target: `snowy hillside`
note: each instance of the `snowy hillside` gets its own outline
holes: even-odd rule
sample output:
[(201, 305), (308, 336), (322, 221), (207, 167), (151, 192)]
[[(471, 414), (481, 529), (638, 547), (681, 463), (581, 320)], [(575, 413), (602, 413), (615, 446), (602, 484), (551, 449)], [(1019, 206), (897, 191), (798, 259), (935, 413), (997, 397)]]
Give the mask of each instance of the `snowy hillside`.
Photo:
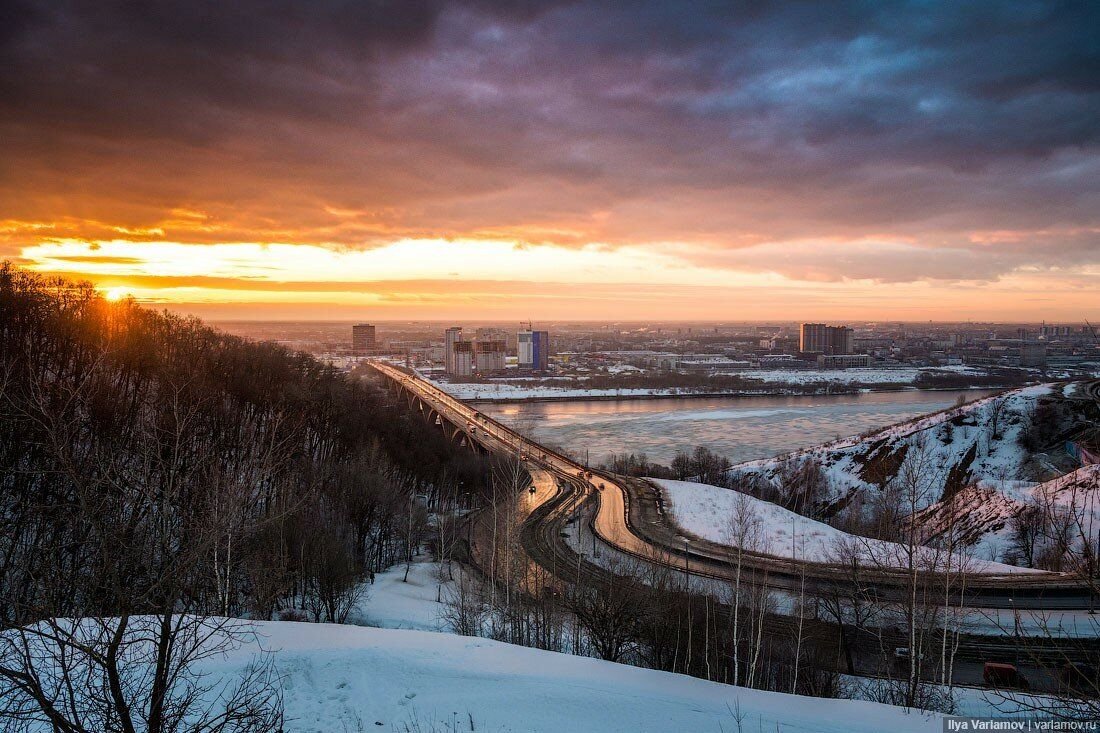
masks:
[[(857, 538), (831, 526), (800, 515), (776, 505), (733, 490), (698, 483), (668, 480), (651, 480), (662, 489), (666, 507), (677, 526), (689, 533), (710, 541), (723, 544), (736, 544), (736, 535), (730, 524), (735, 522), (749, 530), (740, 534), (749, 538), (747, 549), (780, 557), (813, 562), (836, 562), (844, 544), (857, 551), (865, 563), (889, 567), (904, 567), (905, 549), (894, 543), (871, 539)], [(1040, 572), (989, 561), (975, 561), (969, 568), (974, 572), (989, 573)], [(928, 567), (941, 567), (947, 560), (943, 557), (936, 557), (933, 550), (922, 548), (924, 556), (921, 561)], [(960, 560), (952, 560), (952, 567), (960, 567)]]
[[(735, 713), (739, 709), (746, 729), (796, 732), (941, 731), (942, 718), (868, 702), (801, 697), (732, 687), (685, 676), (505, 644), (484, 639), (429, 632), (287, 622), (258, 622), (263, 647), (273, 651), (283, 682), (289, 731), (434, 730), (606, 732), (611, 731), (703, 731), (738, 730)], [(214, 675), (237, 675), (257, 650), (246, 647), (205, 668)]]
[[(823, 517), (845, 510), (865, 512), (884, 496), (884, 487), (897, 487), (907, 466), (911, 476), (920, 475), (915, 502), (930, 535), (941, 534), (953, 518), (965, 541), (974, 545), (974, 554), (987, 559), (1004, 559), (1006, 527), (1020, 508), (1042, 496), (1067, 494), (1052, 483), (1050, 489), (1037, 489), (1043, 481), (1052, 481), (1073, 468), (1058, 436), (1095, 422), (1095, 404), (1064, 398), (1061, 385), (1039, 385), (1010, 391), (869, 434), (847, 438), (786, 456), (740, 464), (731, 470), (731, 479), (786, 504), (795, 490), (812, 493), (804, 506)], [(1048, 421), (1041, 441), (1051, 443), (1049, 450), (1029, 449), (1029, 436), (1043, 431), (1036, 427), (1044, 419)], [(1095, 487), (1097, 476), (1089, 471), (1079, 475), (1084, 484)]]
[[(745, 476), (754, 475), (774, 480), (780, 471), (784, 459), (813, 460), (824, 469), (829, 479), (830, 499), (838, 500), (856, 492), (875, 487), (896, 474), (909, 451), (922, 443), (933, 455), (933, 461), (944, 469), (946, 481), (951, 470), (977, 478), (1018, 477), (1027, 458), (1017, 442), (1023, 416), (1040, 398), (1051, 394), (1050, 385), (1041, 385), (1012, 391), (1003, 396), (994, 396), (866, 435), (854, 436), (776, 459), (765, 459), (734, 466), (733, 473)], [(1001, 410), (999, 438), (993, 439), (990, 427), (991, 413), (996, 409)], [(936, 496), (928, 499), (929, 503), (940, 498)]]
[(1017, 519), (1032, 511), (1041, 517), (1062, 517), (1069, 529), (1070, 536), (1078, 541), (1083, 537), (1095, 538), (1100, 528), (1100, 465), (1093, 464), (1047, 482), (1039, 483), (1016, 481), (983, 481), (960, 491), (948, 501), (935, 504), (921, 513), (921, 523), (935, 533), (952, 526), (962, 540), (973, 545), (975, 555), (984, 558), (995, 558), (1028, 565), (1037, 561), (1044, 550), (1044, 537), (1037, 537), (1030, 557), (1026, 557), (1013, 535), (1017, 532)]

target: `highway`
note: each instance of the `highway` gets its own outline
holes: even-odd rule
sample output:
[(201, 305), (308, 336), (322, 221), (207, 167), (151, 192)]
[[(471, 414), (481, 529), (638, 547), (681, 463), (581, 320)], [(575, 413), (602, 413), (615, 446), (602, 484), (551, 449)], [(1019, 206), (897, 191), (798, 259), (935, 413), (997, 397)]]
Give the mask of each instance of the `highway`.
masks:
[[(591, 470), (569, 458), (543, 446), (477, 411), (424, 379), (384, 362), (370, 361), (370, 367), (408, 391), (448, 423), (490, 452), (517, 457), (536, 478), (536, 506), (527, 507), (530, 516), (524, 523), (524, 540), (537, 548), (533, 555), (552, 556), (556, 567), (576, 555), (561, 542), (560, 529), (565, 512), (587, 498), (598, 506), (590, 528), (601, 541), (618, 551), (646, 562), (661, 562), (700, 577), (731, 581), (737, 570), (729, 547), (687, 536), (665, 519), (658, 488), (642, 480)], [(1092, 601), (1081, 579), (1067, 575), (974, 574), (967, 578), (966, 606), (976, 609), (1087, 609)], [(803, 583), (819, 593), (833, 588), (842, 595), (850, 570), (833, 564), (804, 562), (748, 551), (741, 557), (742, 582), (762, 584), (780, 591), (794, 591)], [(882, 600), (901, 596), (905, 580), (904, 571), (878, 568), (864, 570), (862, 582)]]

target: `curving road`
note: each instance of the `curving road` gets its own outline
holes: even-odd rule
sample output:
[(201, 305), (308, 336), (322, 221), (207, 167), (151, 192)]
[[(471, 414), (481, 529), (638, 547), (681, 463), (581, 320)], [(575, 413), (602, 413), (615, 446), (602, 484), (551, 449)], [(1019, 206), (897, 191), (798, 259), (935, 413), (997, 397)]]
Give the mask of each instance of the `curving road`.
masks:
[[(402, 387), (471, 440), (491, 452), (518, 457), (535, 479), (536, 492), (525, 499), (527, 516), (522, 536), (533, 557), (550, 557), (556, 567), (576, 556), (561, 539), (561, 528), (567, 517), (583, 500), (594, 501), (597, 507), (591, 529), (601, 540), (618, 551), (645, 561), (661, 563), (704, 577), (732, 581), (737, 571), (729, 547), (685, 535), (663, 515), (659, 490), (649, 482), (588, 469), (573, 460), (531, 440), (455, 398), (427, 380), (384, 362), (370, 361), (369, 366)], [(1085, 585), (1076, 577), (1065, 575), (982, 574), (969, 577), (966, 604), (974, 608), (1003, 609), (1087, 609), (1092, 601)], [(783, 590), (797, 590), (801, 583), (815, 586), (818, 592), (849, 585), (848, 569), (836, 565), (798, 561), (747, 551), (741, 557), (741, 580)], [(886, 600), (900, 595), (905, 581), (904, 570), (867, 569), (860, 581)]]

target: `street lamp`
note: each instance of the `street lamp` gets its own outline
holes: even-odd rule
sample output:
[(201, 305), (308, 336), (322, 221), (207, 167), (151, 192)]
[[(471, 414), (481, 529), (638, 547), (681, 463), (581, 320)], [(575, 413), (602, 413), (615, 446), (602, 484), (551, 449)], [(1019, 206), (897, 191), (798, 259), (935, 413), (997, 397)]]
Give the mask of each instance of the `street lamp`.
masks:
[(689, 552), (689, 546), (690, 538), (684, 537), (682, 539), (684, 548), (685, 568), (685, 583), (689, 583), (689, 576), (690, 570), (689, 563), (690, 559)]
[(1010, 605), (1012, 609), (1014, 620), (1014, 637), (1015, 665), (1018, 671), (1019, 665), (1020, 626), (1020, 621), (1018, 611), (1015, 605), (1013, 598), (1009, 598)]

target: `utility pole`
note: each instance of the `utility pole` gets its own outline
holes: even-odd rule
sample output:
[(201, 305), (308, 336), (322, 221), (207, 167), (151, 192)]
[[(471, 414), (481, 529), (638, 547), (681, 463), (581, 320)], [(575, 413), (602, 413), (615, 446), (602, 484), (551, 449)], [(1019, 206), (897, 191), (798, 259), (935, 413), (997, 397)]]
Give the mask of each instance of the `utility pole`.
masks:
[(1014, 640), (1015, 664), (1018, 673), (1020, 661), (1019, 653), (1020, 641), (1020, 621), (1017, 609), (1013, 597), (1008, 600), (1012, 609), (1014, 620)]

